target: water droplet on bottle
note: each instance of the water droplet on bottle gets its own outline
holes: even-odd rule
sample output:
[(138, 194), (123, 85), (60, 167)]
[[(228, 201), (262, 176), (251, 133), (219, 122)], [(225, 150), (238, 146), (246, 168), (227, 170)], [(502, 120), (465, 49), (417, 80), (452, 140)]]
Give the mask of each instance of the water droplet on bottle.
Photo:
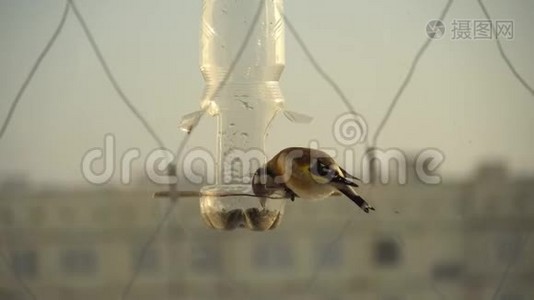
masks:
[(186, 115), (182, 117), (182, 119), (179, 125), (179, 128), (184, 131), (188, 133), (190, 133), (193, 128), (197, 125), (204, 112), (205, 111), (201, 110)]
[(240, 99), (236, 99), (241, 102), (243, 107), (248, 110), (252, 110), (255, 108), (246, 101)]
[(313, 117), (308, 116), (304, 114), (299, 113), (286, 110), (284, 110), (283, 113), (286, 118), (292, 122), (299, 123), (310, 123), (313, 119)]

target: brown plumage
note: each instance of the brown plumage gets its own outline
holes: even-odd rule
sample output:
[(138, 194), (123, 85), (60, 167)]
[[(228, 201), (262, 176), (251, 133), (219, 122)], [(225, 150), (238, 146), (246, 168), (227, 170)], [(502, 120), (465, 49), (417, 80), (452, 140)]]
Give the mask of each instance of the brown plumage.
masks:
[(281, 193), (285, 196), (293, 200), (297, 197), (308, 199), (323, 199), (338, 191), (345, 195), (367, 213), (375, 209), (356, 193), (353, 188), (359, 186), (352, 179), (360, 180), (348, 173), (337, 164), (329, 155), (322, 151), (314, 149), (298, 147), (293, 147), (282, 150), (277, 154), (264, 166), (258, 169), (254, 175), (252, 185), (255, 195), (268, 196), (277, 193)]

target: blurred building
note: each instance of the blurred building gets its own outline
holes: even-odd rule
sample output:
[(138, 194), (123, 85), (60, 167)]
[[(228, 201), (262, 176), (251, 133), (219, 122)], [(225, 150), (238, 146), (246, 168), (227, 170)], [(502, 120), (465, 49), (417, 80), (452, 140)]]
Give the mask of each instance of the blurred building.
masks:
[(478, 173), (477, 179), (469, 184), (469, 188), (465, 196), (466, 201), (465, 226), (465, 263), (467, 272), (465, 277), (466, 299), (494, 299), (495, 290), (501, 291), (498, 299), (514, 300), (534, 299), (534, 290), (531, 285), (534, 281), (534, 254), (529, 252), (529, 238), (534, 229), (534, 178), (509, 178), (503, 165), (488, 164), (481, 167)]
[[(534, 291), (530, 285), (534, 280), (534, 255), (526, 251), (529, 233), (534, 230), (534, 179), (510, 178), (501, 165), (483, 165), (471, 181), (430, 185), (421, 184), (411, 172), (407, 184), (378, 185), (361, 191), (378, 210), (373, 214), (365, 214), (351, 202), (341, 197), (313, 203), (296, 200), (287, 204), (285, 216), (278, 229), (267, 232), (234, 231), (223, 232), (206, 229), (199, 215), (198, 202), (193, 199), (181, 199), (147, 252), (144, 260), (139, 263), (139, 255), (144, 245), (160, 221), (168, 204), (166, 200), (152, 199), (152, 193), (163, 187), (145, 185), (115, 189), (96, 187), (90, 190), (56, 190), (31, 192), (23, 183), (3, 185), (0, 198), (1, 251), (4, 255), (0, 270), (0, 299), (28, 299), (17, 277), (23, 280), (39, 299), (120, 299), (125, 287), (133, 280), (127, 299), (378, 299), (382, 300), (443, 299), (491, 299), (497, 290), (499, 300), (519, 300), (534, 299)], [(136, 268), (140, 272), (133, 278)]]

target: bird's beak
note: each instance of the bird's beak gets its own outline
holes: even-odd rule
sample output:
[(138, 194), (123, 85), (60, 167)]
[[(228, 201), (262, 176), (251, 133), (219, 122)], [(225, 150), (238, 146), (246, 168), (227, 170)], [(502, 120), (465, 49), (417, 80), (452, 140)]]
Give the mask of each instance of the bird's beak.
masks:
[(337, 175), (332, 178), (332, 182), (338, 183), (350, 186), (357, 187), (359, 186), (355, 183), (351, 181), (346, 178), (339, 175)]

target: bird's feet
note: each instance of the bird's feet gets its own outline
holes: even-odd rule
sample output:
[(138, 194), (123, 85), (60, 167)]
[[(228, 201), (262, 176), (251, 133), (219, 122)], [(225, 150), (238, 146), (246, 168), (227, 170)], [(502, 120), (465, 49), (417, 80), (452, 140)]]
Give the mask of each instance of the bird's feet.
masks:
[(291, 190), (287, 188), (285, 189), (286, 195), (293, 203), (295, 201), (295, 197), (297, 197), (297, 195)]

